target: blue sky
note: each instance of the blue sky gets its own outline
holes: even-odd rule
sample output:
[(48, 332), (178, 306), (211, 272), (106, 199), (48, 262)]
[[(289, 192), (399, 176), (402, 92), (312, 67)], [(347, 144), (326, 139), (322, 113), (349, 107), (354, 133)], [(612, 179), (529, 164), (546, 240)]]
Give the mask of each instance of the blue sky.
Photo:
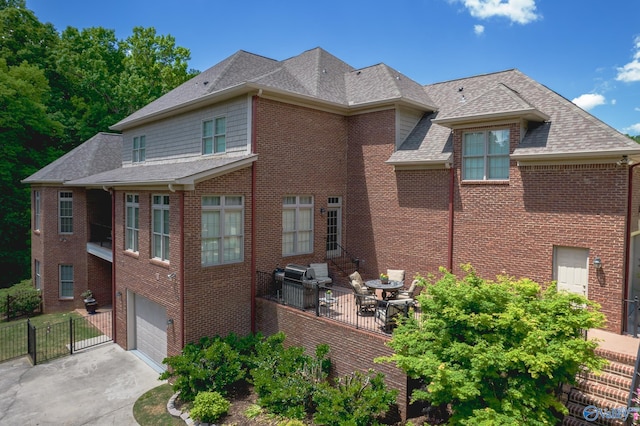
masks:
[(396, 0), (392, 1), (326, 0), (321, 2), (261, 0), (230, 1), (192, 0), (121, 0), (99, 1), (77, 0), (27, 0), (27, 5), (42, 22), (51, 22), (59, 32), (69, 26), (81, 28), (99, 26), (115, 30), (117, 38), (124, 39), (130, 35), (134, 26), (154, 27), (158, 34), (175, 36), (176, 44), (191, 50), (190, 68), (205, 70), (240, 49), (282, 61), (314, 47), (321, 47), (356, 68), (384, 63), (422, 84), (426, 84), (516, 68), (568, 99), (573, 101), (619, 131), (633, 135), (640, 135), (640, 0), (597, 1), (591, 0)]

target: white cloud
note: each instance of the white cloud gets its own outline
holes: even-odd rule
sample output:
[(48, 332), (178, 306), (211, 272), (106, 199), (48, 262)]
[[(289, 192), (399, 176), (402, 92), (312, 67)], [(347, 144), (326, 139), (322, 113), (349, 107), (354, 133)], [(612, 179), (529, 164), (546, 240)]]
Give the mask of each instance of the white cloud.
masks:
[(573, 99), (572, 102), (583, 109), (588, 111), (597, 106), (605, 104), (606, 100), (604, 96), (599, 94), (583, 94), (578, 97)]
[(636, 107), (635, 109), (634, 107), (634, 110), (640, 112), (640, 107)]
[(475, 25), (474, 27), (474, 31), (476, 35), (481, 35), (484, 33), (485, 29), (486, 28), (482, 25)]
[(460, 0), (474, 17), (481, 19), (485, 19), (493, 17), (507, 17), (510, 21), (522, 24), (526, 24), (534, 21), (540, 18), (540, 15), (536, 14), (536, 7), (535, 0)]
[(636, 124), (630, 126), (622, 130), (626, 133), (633, 136), (640, 135), (640, 123), (636, 123)]
[(632, 61), (622, 67), (617, 68), (618, 74), (615, 80), (626, 82), (633, 82), (640, 81), (640, 35), (634, 39), (634, 48), (635, 50)]

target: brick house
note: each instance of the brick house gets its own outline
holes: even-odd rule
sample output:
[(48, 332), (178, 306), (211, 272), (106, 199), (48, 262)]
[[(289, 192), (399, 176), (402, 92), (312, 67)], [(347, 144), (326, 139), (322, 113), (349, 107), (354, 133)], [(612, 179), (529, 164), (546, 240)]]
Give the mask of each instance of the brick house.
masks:
[[(607, 330), (622, 334), (627, 328), (625, 299), (640, 294), (639, 264), (640, 250), (638, 175), (633, 170), (640, 153), (639, 145), (516, 69), (423, 86), (384, 64), (356, 69), (318, 47), (282, 62), (240, 51), (112, 126), (119, 134), (101, 133), (23, 181), (32, 188), (32, 254), (34, 282), (42, 288), (47, 311), (82, 307), (81, 292), (90, 287), (101, 305), (113, 305), (116, 342), (125, 348), (139, 350), (157, 363), (202, 336), (283, 329), (304, 344), (318, 338), (299, 334), (311, 319), (255, 299), (256, 271), (271, 271), (278, 265), (324, 261), (328, 250), (347, 250), (361, 260), (362, 274), (372, 276), (388, 268), (405, 268), (408, 277), (436, 272), (440, 265), (460, 273), (459, 264), (471, 263), (481, 275), (490, 278), (501, 273), (529, 278), (583, 294), (600, 303), (608, 319)], [(350, 350), (343, 337), (334, 343)], [(355, 366), (342, 359), (339, 369)]]

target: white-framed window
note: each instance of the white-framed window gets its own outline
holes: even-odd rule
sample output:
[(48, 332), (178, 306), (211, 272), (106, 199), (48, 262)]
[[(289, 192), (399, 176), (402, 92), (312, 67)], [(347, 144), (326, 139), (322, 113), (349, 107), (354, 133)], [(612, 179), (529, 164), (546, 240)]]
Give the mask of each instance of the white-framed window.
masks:
[(170, 228), (169, 213), (170, 199), (169, 195), (153, 195), (152, 210), (152, 249), (153, 257), (165, 261), (169, 261), (169, 232)]
[(144, 162), (146, 157), (146, 138), (145, 134), (140, 136), (137, 136), (133, 138), (132, 162), (136, 163), (137, 162)]
[(41, 282), (42, 284), (41, 277), (41, 264), (39, 260), (35, 259), (34, 262), (34, 286), (37, 290), (41, 290)]
[(508, 129), (501, 129), (466, 133), (463, 135), (462, 150), (462, 166), (463, 180), (509, 180), (510, 133)]
[(33, 207), (34, 211), (34, 220), (33, 227), (34, 225), (34, 230), (40, 230), (41, 224), (41, 194), (39, 190), (35, 190), (34, 193)]
[(313, 253), (313, 196), (285, 196), (283, 200), (282, 229), (283, 227), (282, 252), (284, 256), (299, 254)]
[(74, 295), (74, 274), (73, 265), (59, 265), (59, 297), (62, 299), (72, 299)]
[(202, 196), (201, 262), (202, 266), (218, 265), (222, 264), (235, 263), (243, 261), (244, 239), (243, 227), (244, 221), (243, 196)]
[(73, 192), (61, 191), (59, 194), (59, 233), (64, 234), (69, 234), (73, 233)]
[(203, 121), (202, 128), (202, 153), (205, 154), (222, 153), (226, 151), (226, 117), (223, 116), (214, 118), (216, 119)]
[(125, 245), (125, 249), (134, 252), (138, 252), (139, 246), (139, 194), (126, 194), (126, 218)]

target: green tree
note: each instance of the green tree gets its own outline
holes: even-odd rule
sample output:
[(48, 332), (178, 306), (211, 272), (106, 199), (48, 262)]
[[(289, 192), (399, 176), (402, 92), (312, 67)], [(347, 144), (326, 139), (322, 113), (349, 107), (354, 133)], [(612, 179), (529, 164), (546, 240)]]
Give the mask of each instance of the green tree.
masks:
[(436, 407), (451, 404), (452, 412), (449, 424), (472, 425), (509, 425), (516, 424), (539, 425), (556, 424), (558, 414), (567, 410), (558, 400), (557, 393), (563, 383), (573, 383), (582, 366), (597, 370), (604, 366), (604, 360), (595, 355), (596, 342), (584, 340), (583, 330), (604, 325), (604, 317), (598, 305), (581, 296), (557, 291), (554, 284), (543, 291), (534, 281), (500, 276), (495, 282), (481, 279), (470, 266), (464, 266), (466, 276), (461, 279), (443, 270), (443, 278), (432, 284), (427, 284), (424, 292), (418, 298), (423, 315), (401, 321), (388, 345), (394, 350), (394, 355), (377, 360), (393, 362), (411, 377), (422, 379), (425, 386), (413, 392), (412, 399), (427, 401)]

